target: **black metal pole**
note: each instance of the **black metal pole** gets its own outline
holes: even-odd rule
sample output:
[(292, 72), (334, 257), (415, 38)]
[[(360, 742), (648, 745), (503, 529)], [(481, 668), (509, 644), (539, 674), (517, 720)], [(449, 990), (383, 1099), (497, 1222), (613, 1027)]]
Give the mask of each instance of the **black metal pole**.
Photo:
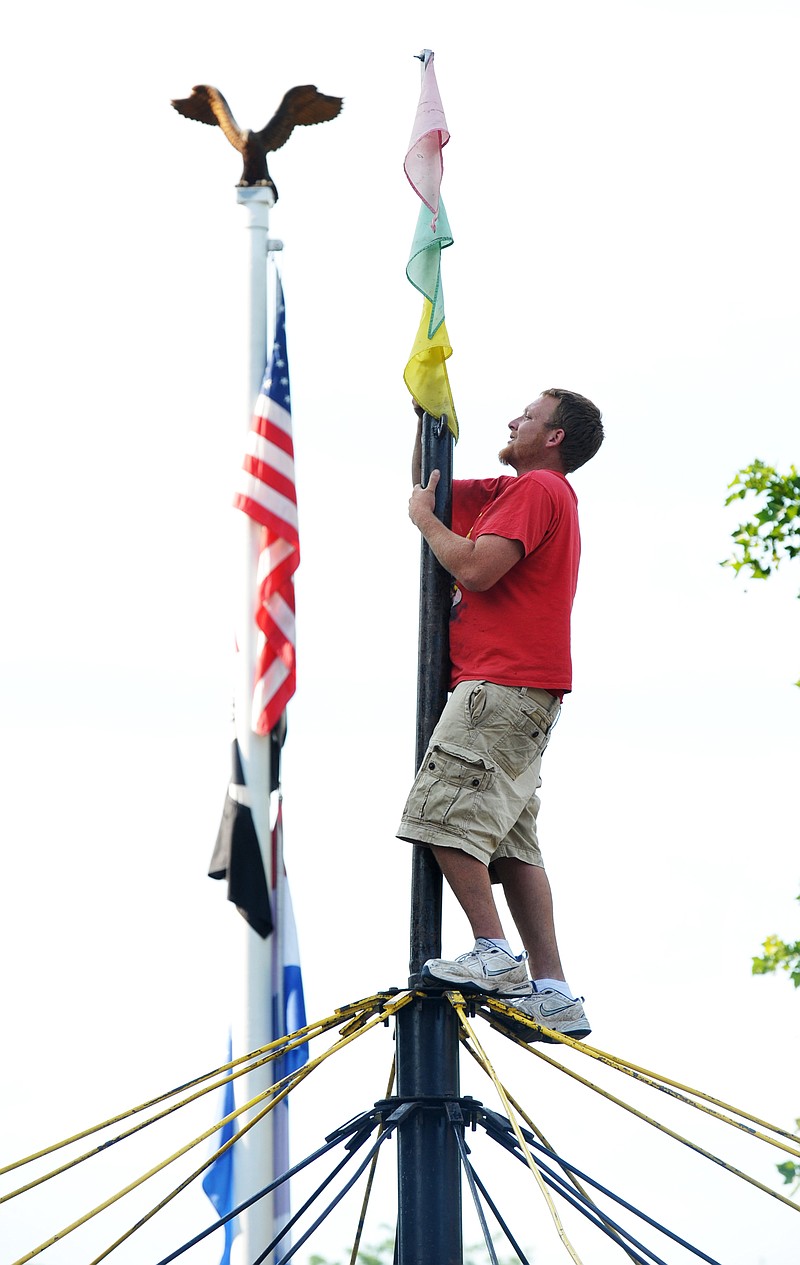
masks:
[[(438, 562), (427, 543), (423, 539), (421, 549), (416, 755), (415, 767), (419, 768), (434, 728), (446, 702), (449, 680), (449, 628), (451, 578)], [(441, 922), (442, 876), (430, 849), (414, 846), (412, 854), (410, 973), (414, 978), (427, 958), (441, 956)], [(449, 527), (452, 519), (452, 490), (453, 438), (444, 419), (435, 419), (424, 413), (422, 428), (422, 484), (426, 484), (433, 469), (438, 469), (441, 475), (436, 494), (436, 516)]]
[(396, 1029), (397, 1096), (401, 1101), (414, 1100), (419, 1106), (398, 1130), (398, 1215), (396, 1265), (462, 1265), (462, 1212), (459, 1143), (447, 1113), (446, 1104), (459, 1100), (459, 1064), (458, 1019), (452, 1006), (440, 993), (417, 997), (398, 1013)]
[[(398, 1228), (395, 1258), (398, 1265), (462, 1265), (461, 1187), (458, 1143), (444, 1104), (459, 1097), (458, 1017), (445, 997), (434, 993), (418, 997), (398, 1013), (396, 1032), (397, 1097), (418, 1102), (419, 1107), (398, 1131)], [(447, 698), (449, 679), (449, 648), (450, 578), (423, 540), (421, 558), (416, 763), (418, 768)], [(426, 958), (441, 955), (442, 875), (429, 848), (414, 846), (412, 866), (409, 986), (419, 984), (419, 971)], [(422, 428), (422, 482), (426, 483), (432, 468), (442, 474), (437, 488), (435, 513), (448, 527), (451, 523), (453, 438), (444, 420), (424, 414)]]

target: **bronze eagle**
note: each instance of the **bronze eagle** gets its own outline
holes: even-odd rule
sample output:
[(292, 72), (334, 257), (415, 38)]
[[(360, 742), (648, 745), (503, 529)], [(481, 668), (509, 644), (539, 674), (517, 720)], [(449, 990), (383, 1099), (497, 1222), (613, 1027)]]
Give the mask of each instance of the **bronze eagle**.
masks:
[(171, 100), (171, 105), (183, 116), (213, 126), (219, 126), (228, 140), (243, 156), (243, 171), (237, 187), (257, 185), (272, 187), (276, 202), (278, 197), (277, 189), (268, 171), (266, 155), (284, 146), (295, 126), (314, 124), (334, 119), (341, 111), (343, 98), (321, 94), (314, 85), (296, 86), (287, 91), (269, 123), (259, 131), (239, 128), (223, 95), (211, 85), (198, 85), (193, 87), (190, 98)]

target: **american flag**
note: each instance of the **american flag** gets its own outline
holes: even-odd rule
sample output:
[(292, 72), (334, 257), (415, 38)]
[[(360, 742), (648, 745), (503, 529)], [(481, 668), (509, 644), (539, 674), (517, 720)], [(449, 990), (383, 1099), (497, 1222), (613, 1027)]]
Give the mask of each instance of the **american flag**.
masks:
[(281, 281), (277, 277), (275, 336), (272, 352), (255, 407), (234, 505), (261, 526), (257, 577), (255, 618), (259, 629), (252, 706), (252, 729), (260, 735), (272, 731), (296, 688), (294, 573), (300, 561), (292, 434), (289, 374), (285, 328), (285, 310)]

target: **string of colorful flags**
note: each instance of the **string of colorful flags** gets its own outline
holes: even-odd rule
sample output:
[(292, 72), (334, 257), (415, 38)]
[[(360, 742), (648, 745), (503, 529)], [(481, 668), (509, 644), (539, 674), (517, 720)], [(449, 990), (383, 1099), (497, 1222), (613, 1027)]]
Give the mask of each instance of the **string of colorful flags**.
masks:
[(434, 70), (434, 53), (426, 49), (420, 55), (423, 64), (420, 96), (404, 167), (409, 183), (422, 202), (406, 270), (407, 279), (423, 296), (423, 308), (420, 323), (404, 373), (404, 380), (413, 398), (434, 418), (445, 416), (454, 438), (458, 439), (458, 424), (446, 366), (452, 348), (446, 326), (441, 271), (441, 251), (454, 243), (440, 191), (443, 169), (443, 149), (450, 139)]

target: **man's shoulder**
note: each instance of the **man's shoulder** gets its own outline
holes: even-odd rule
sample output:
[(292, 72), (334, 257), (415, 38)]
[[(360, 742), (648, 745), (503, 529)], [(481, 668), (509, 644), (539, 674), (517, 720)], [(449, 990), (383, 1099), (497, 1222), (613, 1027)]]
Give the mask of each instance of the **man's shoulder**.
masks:
[(461, 478), (453, 480), (453, 487), (468, 492), (481, 492), (488, 497), (498, 496), (508, 485), (515, 483), (516, 479), (512, 476), (501, 475), (485, 478)]
[(530, 492), (535, 488), (543, 490), (558, 503), (565, 502), (577, 505), (577, 498), (576, 493), (564, 474), (553, 470), (532, 470), (518, 476), (513, 482), (525, 488)]
[(565, 509), (577, 507), (577, 498), (574, 490), (563, 474), (549, 470), (534, 470), (518, 475), (503, 475), (482, 479), (453, 480), (454, 497), (462, 508), (470, 507), (476, 513), (481, 509), (500, 513), (504, 508), (511, 512), (528, 512), (535, 504), (554, 513), (559, 513)]
[(535, 482), (547, 487), (561, 490), (572, 489), (565, 475), (558, 471), (547, 469), (534, 469), (518, 475), (514, 482), (520, 483), (525, 482)]

